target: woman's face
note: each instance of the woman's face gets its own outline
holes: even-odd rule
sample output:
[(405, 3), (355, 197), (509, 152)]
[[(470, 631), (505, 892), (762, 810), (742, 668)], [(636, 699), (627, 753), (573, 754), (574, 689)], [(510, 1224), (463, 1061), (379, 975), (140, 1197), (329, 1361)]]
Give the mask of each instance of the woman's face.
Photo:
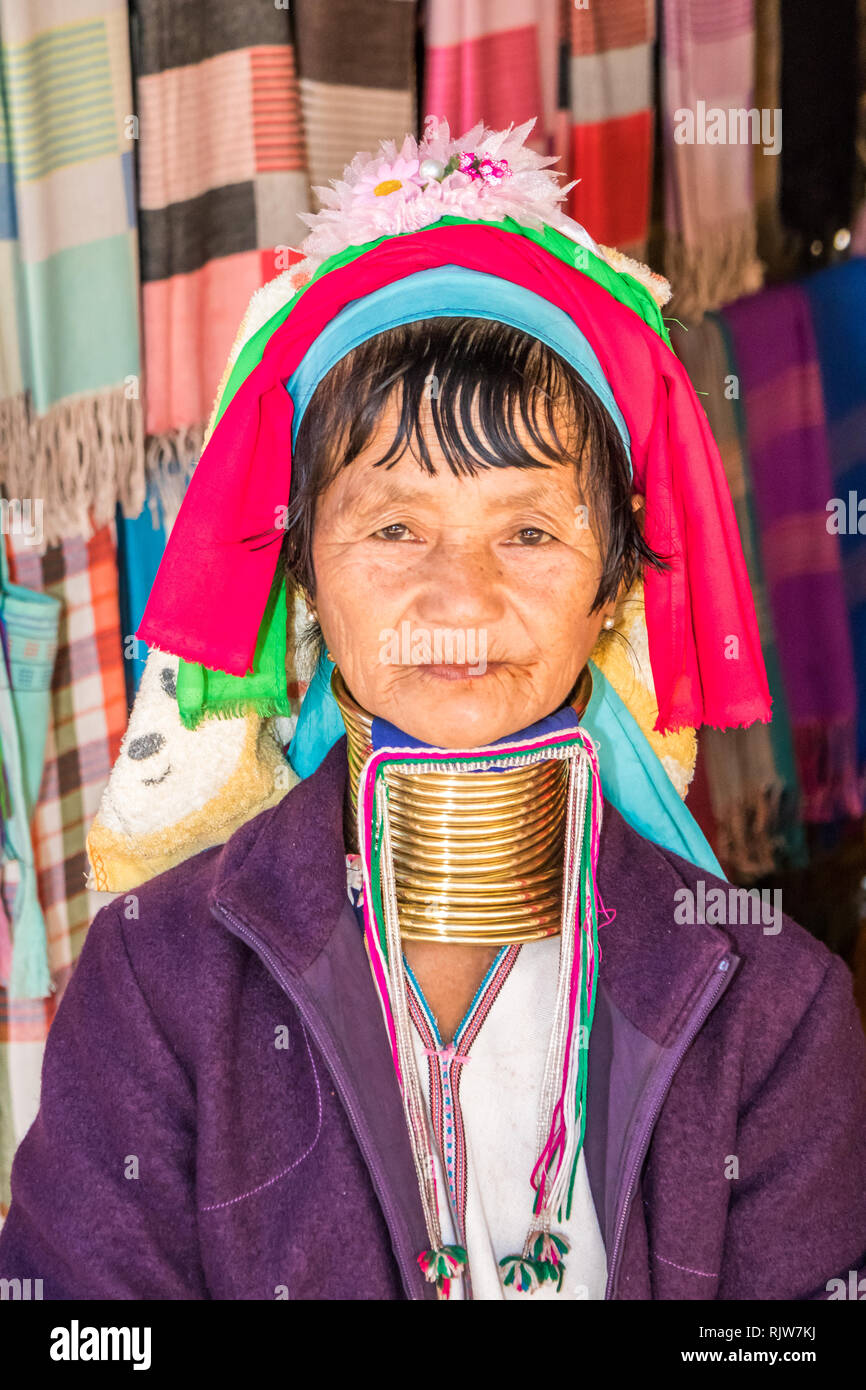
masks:
[(353, 696), (367, 710), (428, 744), (445, 747), (475, 747), (516, 732), (552, 712), (568, 697), (595, 644), (605, 616), (614, 612), (613, 602), (590, 616), (603, 566), (571, 463), (527, 470), (510, 467), (479, 470), (474, 477), (453, 475), (429, 425), (424, 432), (437, 473), (429, 476), (407, 450), (392, 467), (374, 466), (394, 437), (397, 403), (392, 399), (368, 445), (318, 499), (313, 538), (315, 604), (327, 646)]

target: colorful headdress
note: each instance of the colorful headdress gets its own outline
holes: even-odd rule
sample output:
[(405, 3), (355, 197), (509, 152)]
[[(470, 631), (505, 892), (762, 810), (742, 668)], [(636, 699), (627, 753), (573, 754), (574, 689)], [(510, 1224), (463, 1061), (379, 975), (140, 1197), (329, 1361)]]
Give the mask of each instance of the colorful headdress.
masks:
[(751, 595), (724, 471), (704, 411), (670, 343), (661, 312), (670, 288), (648, 269), (601, 245), (559, 209), (568, 188), (524, 142), (532, 124), (497, 134), (480, 126), (453, 141), (446, 123), (430, 119), (422, 142), (385, 143), (378, 156), (358, 155), (332, 190), (319, 190), (325, 210), (310, 217), (303, 261), (274, 282), (287, 301), (253, 330), (255, 298), (248, 315), (246, 339), (227, 373), (205, 446), (169, 541), (137, 635), (181, 659), (178, 691), (199, 690), (186, 704), (188, 723), (201, 712), (236, 712), (251, 704), (262, 713), (289, 713), (279, 687), (286, 628), (285, 613), (278, 610), (275, 576), (291, 482), (292, 443), (303, 411), (320, 377), (354, 346), (394, 323), (443, 314), (497, 317), (546, 340), (575, 365), (609, 410), (628, 445), (635, 490), (646, 497), (646, 540), (669, 563), (666, 572), (646, 575), (646, 618), (659, 733), (707, 723), (726, 728), (769, 718), (770, 702)]

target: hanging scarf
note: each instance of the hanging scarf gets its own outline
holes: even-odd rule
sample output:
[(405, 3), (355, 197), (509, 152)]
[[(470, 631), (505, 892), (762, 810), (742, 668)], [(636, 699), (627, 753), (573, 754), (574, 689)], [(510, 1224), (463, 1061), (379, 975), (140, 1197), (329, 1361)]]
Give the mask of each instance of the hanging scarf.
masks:
[(147, 466), (169, 524), (179, 505), (177, 478), (187, 479), (201, 452), (205, 424), (234, 330), (254, 290), (290, 263), (290, 248), (303, 233), (296, 214), (308, 207), (308, 178), (295, 56), (288, 8), (271, 5), (248, 6), (241, 21), (236, 0), (210, 0), (206, 11), (189, 1), (136, 0), (132, 7), (131, 42), (140, 138), (138, 142), (138, 190), (146, 393)]
[[(809, 300), (825, 403), (833, 489), (825, 501), (825, 507), (833, 496), (841, 502), (843, 510), (829, 509), (826, 521), (835, 527), (841, 519), (838, 535), (855, 667), (855, 682), (858, 692), (866, 691), (866, 521), (859, 512), (859, 503), (866, 498), (866, 259), (858, 258), (822, 271), (803, 282)], [(866, 770), (866, 699), (860, 698), (858, 712), (857, 755), (861, 781)]]
[(772, 289), (727, 307), (722, 315), (729, 329), (743, 406), (762, 556), (795, 744), (805, 820), (817, 822), (861, 814), (861, 798), (857, 784), (855, 731), (857, 699), (838, 538), (828, 530), (827, 502), (834, 494), (828, 449), (823, 396), (808, 299), (800, 285)]
[(425, 8), (424, 111), (438, 111), (457, 129), (469, 129), (481, 118), (496, 128), (542, 115), (540, 126), (534, 131), (533, 142), (546, 153), (546, 137), (554, 122), (556, 69), (554, 6), (547, 0), (510, 0), (506, 5), (455, 5), (452, 0), (429, 0)]
[(656, 31), (655, 8), (644, 0), (607, 0), (603, 3), (580, 7), (566, 2), (567, 51), (563, 63), (563, 99), (567, 107), (569, 131), (566, 162), (582, 176), (570, 195), (569, 210), (574, 217), (593, 228), (598, 239), (643, 259), (649, 225), (654, 134), (653, 66)]
[(37, 999), (49, 995), (51, 985), (45, 923), (38, 896), (37, 875), (30, 825), (40, 792), (50, 712), (51, 684), (57, 650), (60, 603), (56, 597), (27, 589), (10, 581), (5, 542), (0, 536), (0, 748), (2, 752), (3, 810), (3, 862), (15, 862), (18, 878), (13, 904), (11, 953), (0, 948), (8, 968), (0, 972), (11, 999)]
[[(761, 287), (762, 273), (756, 250), (756, 224), (752, 173), (753, 145), (731, 137), (728, 112), (751, 108), (754, 76), (754, 28), (752, 0), (720, 6), (717, 0), (667, 0), (662, 9), (660, 65), (664, 169), (665, 273), (674, 285), (673, 313), (690, 319)], [(709, 124), (724, 121), (724, 142), (709, 143), (717, 138)]]
[(167, 533), (158, 490), (151, 481), (148, 486), (147, 502), (140, 515), (133, 519), (125, 518), (119, 508), (116, 518), (118, 575), (118, 592), (122, 633), (124, 637), (124, 670), (128, 705), (131, 709), (144, 670), (147, 653), (146, 647), (133, 636), (143, 613), (149, 591), (164, 552)]
[(134, 140), (127, 113), (133, 110), (127, 31), (127, 7), (123, 0), (102, 0), (88, 12), (86, 1), (67, 13), (50, 0), (0, 0), (0, 238), (4, 247), (0, 268), (0, 476), (7, 498), (39, 500), (46, 542), (92, 534), (93, 529), (112, 520), (118, 502), (131, 517), (140, 511), (144, 497), (144, 448), (140, 388), (137, 239), (135, 210), (131, 195)]
[[(297, 57), (298, 91), (310, 182), (316, 194), (333, 179), (337, 179), (356, 150), (416, 127), (415, 86), (416, 5), (400, 0), (352, 0), (286, 0), (278, 9), (285, 21), (291, 11), (291, 30)], [(265, 23), (266, 6), (253, 11), (259, 23)], [(225, 0), (227, 11), (238, 14), (234, 0)], [(244, 30), (250, 21), (249, 12), (243, 11)]]
[(704, 403), (713, 435), (718, 445), (734, 505), (753, 597), (773, 705), (772, 723), (756, 723), (745, 729), (703, 729), (701, 739), (717, 833), (716, 848), (723, 863), (742, 878), (751, 879), (772, 873), (778, 862), (791, 856), (803, 833), (797, 816), (799, 792), (791, 733), (756, 531), (742, 407), (736, 388), (736, 369), (724, 320), (712, 313), (688, 328), (672, 327), (672, 341)]

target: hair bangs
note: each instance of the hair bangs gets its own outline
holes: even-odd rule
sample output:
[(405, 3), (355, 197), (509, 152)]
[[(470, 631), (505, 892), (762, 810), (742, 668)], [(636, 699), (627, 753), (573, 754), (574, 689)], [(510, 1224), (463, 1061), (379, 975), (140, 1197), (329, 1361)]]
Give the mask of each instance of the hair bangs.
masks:
[(554, 350), (526, 332), (492, 319), (440, 317), (394, 327), (360, 344), (337, 363), (316, 387), (300, 426), (295, 446), (284, 545), (285, 570), (311, 597), (316, 593), (311, 553), (316, 500), (338, 474), (368, 448), (393, 400), (395, 421), (393, 434), (373, 466), (391, 467), (408, 451), (430, 476), (438, 472), (430, 450), (433, 439), (453, 474), (473, 476), (479, 469), (573, 467), (592, 530), (601, 547), (603, 569), (592, 612), (633, 582), (646, 564), (663, 569), (664, 561), (647, 546), (633, 508), (629, 457), (613, 418), (576, 369)]

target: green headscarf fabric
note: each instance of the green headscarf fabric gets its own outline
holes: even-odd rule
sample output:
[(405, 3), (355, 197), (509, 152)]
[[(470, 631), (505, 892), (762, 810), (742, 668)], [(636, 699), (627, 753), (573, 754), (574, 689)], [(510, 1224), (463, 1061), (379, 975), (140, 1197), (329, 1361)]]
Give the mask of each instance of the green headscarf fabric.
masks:
[(287, 641), (287, 601), (285, 580), (278, 570), (265, 612), (255, 649), (252, 672), (242, 678), (180, 659), (177, 680), (177, 701), (181, 720), (185, 727), (193, 730), (205, 715), (234, 719), (252, 709), (262, 718), (292, 713), (288, 695), (286, 673)]

